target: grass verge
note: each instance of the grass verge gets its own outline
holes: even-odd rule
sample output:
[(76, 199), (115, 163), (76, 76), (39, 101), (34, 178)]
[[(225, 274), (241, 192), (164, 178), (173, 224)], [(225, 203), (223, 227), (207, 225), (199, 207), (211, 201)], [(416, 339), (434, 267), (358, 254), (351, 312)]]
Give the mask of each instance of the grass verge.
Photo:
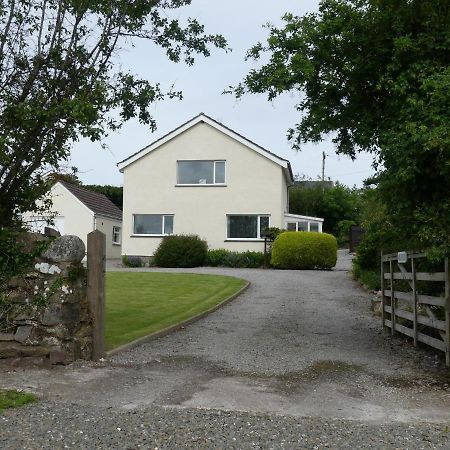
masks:
[(26, 404), (31, 403), (37, 401), (37, 397), (33, 394), (21, 392), (14, 390), (6, 390), (0, 389), (0, 414), (4, 410), (8, 408), (14, 408), (22, 406)]
[(228, 298), (245, 286), (246, 281), (233, 277), (213, 275), (174, 273), (140, 272), (136, 273), (126, 272), (107, 272), (106, 277), (106, 312), (105, 337), (106, 351), (181, 322), (210, 309)]

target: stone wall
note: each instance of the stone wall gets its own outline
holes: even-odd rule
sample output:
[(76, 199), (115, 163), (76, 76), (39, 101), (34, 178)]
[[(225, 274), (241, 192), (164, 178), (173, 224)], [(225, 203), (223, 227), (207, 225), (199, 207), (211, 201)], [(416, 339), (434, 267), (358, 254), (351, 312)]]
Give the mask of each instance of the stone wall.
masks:
[[(10, 280), (6, 296), (9, 307), (7, 324), (3, 323), (3, 332), (0, 332), (0, 359), (11, 358), (38, 358), (53, 364), (66, 364), (78, 359), (91, 359), (92, 351), (92, 323), (86, 293), (86, 268), (80, 263), (85, 255), (85, 245), (77, 236), (62, 236), (53, 238), (46, 252), (34, 262), (33, 267), (24, 275)], [(30, 234), (26, 237), (32, 241), (50, 239), (42, 235)]]

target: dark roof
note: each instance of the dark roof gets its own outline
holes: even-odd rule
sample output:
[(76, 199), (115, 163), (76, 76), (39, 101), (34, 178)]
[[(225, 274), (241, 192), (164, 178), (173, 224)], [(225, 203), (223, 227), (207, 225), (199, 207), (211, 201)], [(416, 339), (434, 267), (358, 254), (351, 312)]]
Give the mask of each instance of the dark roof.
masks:
[(212, 118), (204, 113), (200, 113), (169, 132), (160, 138), (154, 141), (150, 144), (131, 155), (118, 163), (117, 164), (121, 164), (127, 161), (140, 153), (144, 151), (149, 147), (155, 144), (164, 139), (171, 134), (183, 127), (190, 122), (202, 116), (206, 117), (213, 122), (217, 124), (230, 131), (251, 144), (259, 148), (265, 152), (280, 160), (288, 163), (288, 169), (290, 173), (292, 181), (294, 179), (291, 166), (289, 160), (286, 159), (279, 156), (263, 147), (239, 133), (232, 129), (226, 126), (222, 123)]
[(95, 214), (115, 219), (122, 220), (122, 211), (110, 200), (105, 195), (94, 192), (80, 186), (63, 181), (58, 181), (67, 189), (79, 200)]

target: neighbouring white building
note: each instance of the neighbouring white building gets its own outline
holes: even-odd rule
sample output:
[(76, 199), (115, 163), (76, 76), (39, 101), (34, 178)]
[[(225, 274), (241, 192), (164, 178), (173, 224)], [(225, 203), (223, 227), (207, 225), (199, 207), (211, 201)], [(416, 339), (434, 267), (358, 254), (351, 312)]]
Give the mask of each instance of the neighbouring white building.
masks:
[(204, 114), (200, 114), (163, 137), (117, 164), (124, 177), (122, 255), (152, 256), (163, 237), (170, 234), (197, 234), (208, 243), (209, 248), (223, 248), (239, 252), (248, 250), (263, 251), (263, 229), (273, 227), (321, 232), (323, 219), (289, 214), (289, 187), (294, 183), (290, 162), (272, 153)]
[(46, 226), (56, 229), (62, 235), (75, 235), (81, 238), (86, 246), (87, 242), (87, 235), (97, 229), (106, 235), (106, 259), (121, 258), (122, 215), (122, 211), (105, 196), (76, 185), (62, 181), (58, 181), (51, 187), (50, 194), (52, 202), (52, 209), (45, 215), (36, 215), (28, 214), (24, 215), (24, 221), (33, 232), (43, 232)]

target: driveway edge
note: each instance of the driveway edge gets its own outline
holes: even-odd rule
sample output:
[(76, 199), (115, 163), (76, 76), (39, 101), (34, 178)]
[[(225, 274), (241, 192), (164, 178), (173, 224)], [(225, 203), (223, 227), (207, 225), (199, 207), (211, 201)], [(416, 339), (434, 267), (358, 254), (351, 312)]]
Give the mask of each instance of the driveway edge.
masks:
[(243, 280), (247, 283), (240, 290), (211, 308), (198, 314), (197, 315), (161, 330), (150, 334), (106, 352), (106, 357), (110, 357), (133, 348), (137, 346), (157, 339), (165, 336), (183, 327), (195, 322), (219, 309), (232, 301), (246, 291), (251, 284), (248, 280)]

